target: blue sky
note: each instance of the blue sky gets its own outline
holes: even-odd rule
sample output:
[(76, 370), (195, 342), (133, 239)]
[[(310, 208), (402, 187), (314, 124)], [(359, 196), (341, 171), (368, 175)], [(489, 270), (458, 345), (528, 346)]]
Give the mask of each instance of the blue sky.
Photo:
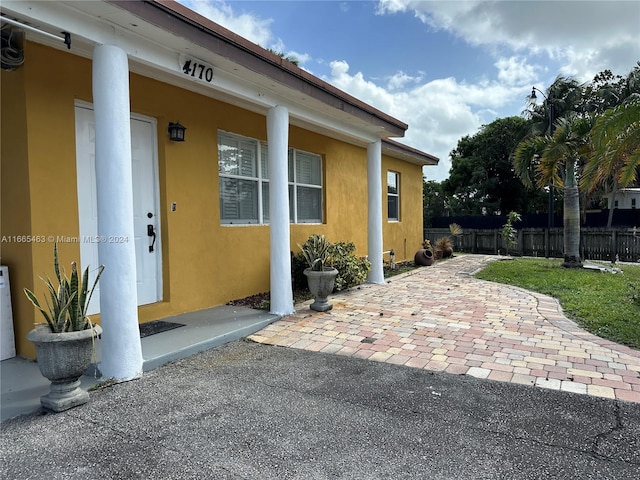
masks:
[(544, 90), (560, 74), (573, 76), (581, 81), (590, 81), (600, 70), (609, 69), (616, 74), (626, 75), (640, 59), (640, 1), (542, 0), (457, 0), (281, 1), (179, 0), (183, 4), (257, 44), (297, 57), (302, 68), (358, 98), (409, 124), (409, 131), (400, 141), (440, 157), (440, 166), (425, 168), (427, 179), (440, 181), (447, 178), (450, 167), (449, 154), (462, 136), (475, 134), (481, 126), (501, 117), (521, 114), (533, 85)]

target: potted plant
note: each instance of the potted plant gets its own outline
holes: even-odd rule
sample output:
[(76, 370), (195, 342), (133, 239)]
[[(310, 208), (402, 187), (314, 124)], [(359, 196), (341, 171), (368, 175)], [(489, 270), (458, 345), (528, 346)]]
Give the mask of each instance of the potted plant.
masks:
[(453, 256), (453, 246), (450, 237), (445, 236), (436, 240), (434, 253), (436, 259), (447, 258)]
[[(453, 239), (455, 239), (463, 235), (463, 231), (462, 227), (458, 224), (457, 223), (453, 223), (449, 225), (451, 235), (455, 238)], [(452, 241), (452, 255), (453, 253), (453, 247), (455, 246)]]
[(315, 300), (309, 307), (313, 310), (323, 312), (332, 309), (333, 305), (328, 302), (327, 298), (334, 288), (336, 278), (338, 271), (330, 265), (330, 256), (329, 251), (331, 244), (327, 241), (323, 235), (313, 234), (304, 245), (298, 245), (301, 249), (304, 257), (309, 267), (304, 270), (309, 289)]
[(429, 266), (433, 264), (435, 260), (433, 250), (430, 241), (427, 239), (425, 239), (422, 244), (422, 249), (418, 250), (414, 256), (414, 261), (415, 265), (420, 266)]
[(47, 324), (39, 324), (27, 334), (27, 339), (35, 344), (38, 365), (42, 375), (51, 381), (50, 392), (41, 397), (41, 405), (57, 413), (88, 402), (89, 394), (80, 388), (80, 378), (90, 365), (95, 340), (102, 332), (101, 327), (92, 323), (86, 313), (90, 299), (105, 266), (100, 266), (93, 284), (89, 290), (89, 268), (85, 269), (80, 279), (75, 261), (71, 265), (71, 274), (69, 279), (59, 265), (57, 245), (54, 245), (54, 269), (57, 281), (57, 285), (48, 277), (43, 279), (48, 291), (43, 308), (33, 292), (25, 287), (24, 291), (27, 297), (45, 318)]

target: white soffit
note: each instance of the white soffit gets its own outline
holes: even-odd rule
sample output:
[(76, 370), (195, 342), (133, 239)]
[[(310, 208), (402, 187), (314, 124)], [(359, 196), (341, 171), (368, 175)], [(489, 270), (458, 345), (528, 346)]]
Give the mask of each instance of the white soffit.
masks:
[[(381, 127), (374, 125), (270, 79), (162, 29), (146, 23), (134, 15), (111, 4), (95, 1), (59, 2), (25, 1), (3, 1), (1, 8), (3, 14), (37, 28), (56, 35), (63, 31), (71, 33), (71, 53), (90, 58), (95, 44), (114, 44), (123, 49), (129, 55), (131, 71), (146, 76), (262, 114), (266, 114), (267, 109), (278, 104), (289, 108), (291, 124), (359, 145), (365, 145), (388, 135)], [(183, 73), (182, 66), (186, 58), (198, 61), (213, 68), (212, 82), (208, 83), (194, 79)], [(25, 32), (28, 39), (63, 50), (67, 49), (65, 44), (35, 33)]]

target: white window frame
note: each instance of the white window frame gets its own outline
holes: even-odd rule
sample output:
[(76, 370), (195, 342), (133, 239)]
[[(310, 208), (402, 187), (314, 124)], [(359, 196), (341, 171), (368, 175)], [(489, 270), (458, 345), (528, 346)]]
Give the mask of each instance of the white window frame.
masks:
[[(254, 139), (223, 131), (219, 131), (217, 140), (218, 152), (219, 195), (222, 195), (222, 183), (223, 179), (230, 179), (255, 182), (257, 185), (257, 219), (224, 219), (222, 209), (220, 211), (220, 220), (222, 225), (254, 225), (264, 223), (262, 195), (263, 183), (269, 179), (263, 177), (262, 161), (263, 149), (261, 143)], [(256, 176), (250, 176), (239, 174), (230, 174), (222, 172), (220, 163), (221, 153), (221, 141), (224, 137), (233, 141), (246, 143), (252, 145), (255, 152), (255, 164)]]
[[(401, 217), (400, 200), (400, 173), (392, 170), (387, 170), (387, 210), (388, 222), (399, 222)], [(389, 210), (389, 202), (390, 198), (396, 198), (396, 202), (397, 208), (396, 216), (392, 216)], [(390, 192), (390, 184), (389, 179), (392, 174), (395, 180), (395, 184), (396, 192), (394, 193)]]
[[(289, 185), (293, 190), (292, 198), (290, 198), (290, 204), (292, 207), (290, 214), (290, 221), (294, 224), (321, 224), (323, 220), (324, 205), (323, 204), (324, 199), (323, 188), (324, 182), (323, 173), (322, 156), (313, 153), (291, 148), (290, 147), (288, 158), (289, 163), (288, 167), (289, 171)], [(316, 189), (320, 191), (320, 204), (319, 208), (320, 218), (300, 219), (298, 205), (298, 188)], [(298, 154), (310, 155), (318, 159), (319, 165), (320, 185), (304, 183), (298, 179), (298, 171), (297, 167), (298, 159)], [(288, 192), (291, 194), (291, 190)]]
[[(218, 195), (222, 195), (222, 180), (226, 178), (257, 182), (257, 203), (258, 213), (257, 220), (238, 219), (230, 220), (224, 219), (222, 209), (220, 209), (220, 221), (223, 226), (269, 225), (268, 198), (263, 202), (263, 193), (265, 186), (269, 184), (267, 148), (267, 143), (252, 138), (225, 131), (219, 129), (217, 138), (218, 148), (218, 166), (220, 191)], [(290, 215), (290, 222), (294, 224), (305, 224), (322, 223), (324, 215), (324, 190), (323, 159), (321, 155), (292, 148), (289, 148), (288, 153), (288, 181), (291, 210)], [(222, 173), (220, 164), (221, 152), (221, 140), (225, 137), (233, 141), (253, 144), (256, 154), (256, 166), (257, 176), (251, 176)], [(310, 188), (320, 190), (320, 205), (319, 210), (320, 218), (304, 219), (299, 219), (297, 192), (299, 188)], [(299, 182), (296, 166), (298, 154), (310, 155), (318, 159), (319, 165), (320, 185)], [(265, 164), (263, 169), (263, 161)]]

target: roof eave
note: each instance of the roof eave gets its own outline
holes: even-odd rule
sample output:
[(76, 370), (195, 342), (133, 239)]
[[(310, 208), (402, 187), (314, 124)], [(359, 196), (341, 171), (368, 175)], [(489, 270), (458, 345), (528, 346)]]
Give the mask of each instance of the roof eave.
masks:
[(423, 166), (429, 166), (438, 165), (439, 161), (439, 158), (422, 151), (390, 139), (382, 139), (382, 152), (394, 158), (396, 158)]
[(276, 55), (172, 0), (147, 0), (135, 1), (107, 0), (107, 2), (125, 10), (145, 21), (184, 37), (193, 43), (231, 60), (257, 73), (265, 76), (289, 88), (302, 92), (312, 98), (364, 121), (379, 128), (384, 132), (383, 137), (402, 137), (408, 128), (407, 124), (359, 100)]

